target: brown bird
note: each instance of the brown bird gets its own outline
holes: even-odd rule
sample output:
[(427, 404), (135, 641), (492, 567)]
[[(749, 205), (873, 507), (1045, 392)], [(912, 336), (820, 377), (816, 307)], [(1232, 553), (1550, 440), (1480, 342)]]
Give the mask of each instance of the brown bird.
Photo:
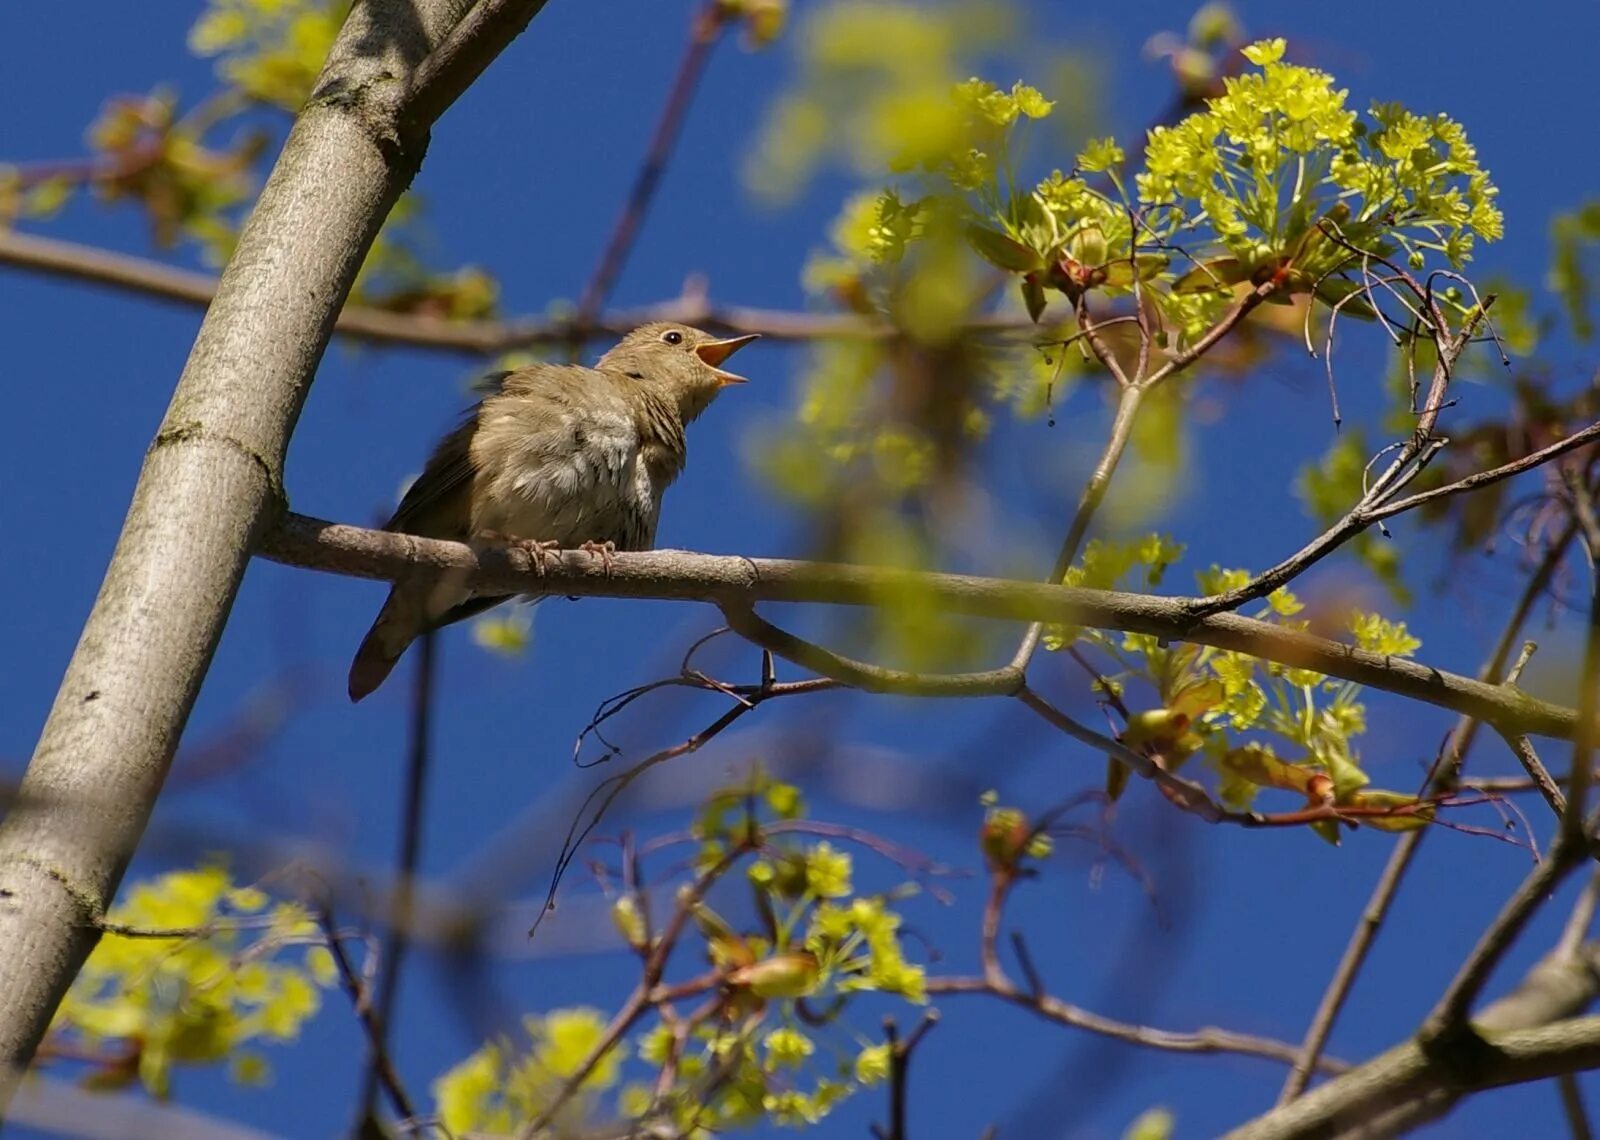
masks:
[[(655, 321), (632, 331), (591, 368), (544, 363), (490, 377), (500, 389), (480, 402), (438, 446), (386, 525), (385, 530), (456, 540), (486, 538), (529, 543), (540, 555), (557, 548), (582, 548), (607, 559), (612, 550), (637, 551), (653, 547), (664, 492), (681, 471), (686, 459), (685, 429), (725, 386), (745, 380), (717, 366), (757, 336), (720, 339), (686, 325)], [(357, 702), (378, 687), (416, 636), (498, 605), (510, 596), (475, 596), (458, 573), (396, 584), (354, 658), (349, 677), (349, 697)]]

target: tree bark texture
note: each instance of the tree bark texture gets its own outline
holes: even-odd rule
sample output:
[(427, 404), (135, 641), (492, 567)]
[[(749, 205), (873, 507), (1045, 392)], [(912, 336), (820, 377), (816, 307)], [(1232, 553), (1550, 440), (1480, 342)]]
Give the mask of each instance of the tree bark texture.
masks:
[(542, 6), (534, 0), (395, 0), (357, 2), (240, 236), (141, 472), (119, 541), (11, 812), (0, 827), (0, 1106), (4, 1105), (97, 935), (97, 926), (140, 839), (257, 540), (284, 508), (283, 465), (287, 445), (341, 306), (378, 229), (420, 165), (432, 121)]

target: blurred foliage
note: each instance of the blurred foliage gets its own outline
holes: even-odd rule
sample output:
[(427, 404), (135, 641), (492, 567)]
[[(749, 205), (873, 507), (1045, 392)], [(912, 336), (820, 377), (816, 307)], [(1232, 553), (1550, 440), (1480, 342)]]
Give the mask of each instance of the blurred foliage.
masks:
[(347, 0), (211, 0), (189, 33), (189, 47), (197, 56), (217, 58), (216, 72), (220, 81), (251, 99), (293, 113), (304, 104), (351, 6)]
[[(184, 112), (177, 93), (163, 86), (149, 94), (112, 97), (87, 132), (90, 154), (82, 159), (22, 166), (0, 164), (0, 228), (21, 220), (42, 221), (54, 216), (75, 192), (84, 188), (105, 203), (128, 203), (143, 212), (157, 248), (168, 250), (189, 242), (207, 265), (220, 266), (230, 257), (242, 222), (259, 189), (263, 162), (292, 115), (305, 103), (348, 10), (350, 0), (210, 0), (189, 33), (190, 51), (215, 59), (220, 88)], [(498, 310), (498, 284), (475, 266), (441, 271), (422, 252), (428, 242), (418, 200), (409, 194), (393, 211), (360, 270), (351, 297), (352, 302), (395, 312), (457, 320), (490, 317)], [(748, 19), (755, 24), (773, 19), (754, 13), (773, 5), (754, 4)]]
[(1593, 316), (1591, 311), (1594, 288), (1588, 256), (1600, 238), (1600, 200), (1590, 200), (1574, 210), (1557, 215), (1551, 222), (1553, 257), (1548, 284), (1561, 300), (1576, 335), (1585, 340), (1592, 338), (1594, 331)]
[(321, 989), (335, 981), (334, 964), (318, 926), (301, 906), (273, 901), (257, 887), (235, 885), (225, 868), (215, 864), (168, 874), (133, 887), (108, 916), (107, 923), (134, 933), (108, 932), (101, 939), (60, 1006), (41, 1054), (90, 1061), (85, 1084), (104, 1091), (138, 1083), (156, 1097), (168, 1096), (175, 1067), (228, 1064), (234, 1078), (246, 1084), (266, 1083), (271, 1073), (258, 1045), (291, 1042), (322, 1004)]
[[(1202, 754), (1218, 777), (1218, 794), (1225, 805), (1240, 810), (1252, 808), (1261, 789), (1299, 794), (1313, 807), (1327, 795), (1339, 807), (1396, 807), (1417, 803), (1416, 797), (1371, 788), (1353, 741), (1367, 729), (1361, 686), (1233, 651), (1191, 644), (1165, 644), (1151, 635), (1053, 626), (1046, 635), (1045, 647), (1059, 651), (1075, 647), (1110, 664), (1097, 672), (1095, 686), (1125, 717), (1119, 740), (1175, 771), (1196, 754)], [(1154, 534), (1129, 542), (1091, 541), (1064, 579), (1067, 585), (1104, 589), (1154, 590), (1185, 550), (1166, 536)], [(1339, 621), (1357, 647), (1384, 656), (1409, 657), (1421, 646), (1403, 624), (1373, 614), (1353, 611), (1318, 617), (1322, 628)], [(1254, 618), (1295, 631), (1313, 628), (1302, 601), (1282, 587), (1269, 595)], [(1240, 588), (1251, 580), (1250, 572), (1213, 566), (1195, 574), (1200, 593), (1209, 596)], [(1430, 812), (1391, 817), (1363, 817), (1360, 823), (1386, 830), (1407, 830), (1428, 824)], [(1324, 838), (1337, 843), (1338, 828), (1325, 820), (1311, 826)], [(1121, 791), (1123, 765), (1113, 760), (1111, 793)]]
[(1143, 1113), (1131, 1123), (1123, 1135), (1123, 1140), (1170, 1140), (1174, 1133), (1176, 1121), (1173, 1113), (1166, 1109), (1157, 1107), (1150, 1109)]

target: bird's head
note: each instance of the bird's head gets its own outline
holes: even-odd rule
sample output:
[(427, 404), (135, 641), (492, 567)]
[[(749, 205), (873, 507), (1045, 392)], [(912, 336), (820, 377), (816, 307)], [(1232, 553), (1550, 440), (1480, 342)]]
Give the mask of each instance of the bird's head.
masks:
[(719, 367), (734, 352), (758, 338), (757, 334), (721, 339), (701, 330), (673, 322), (651, 322), (631, 331), (596, 363), (599, 368), (624, 374), (631, 379), (665, 391), (674, 399), (685, 423), (699, 415), (725, 386), (747, 382), (745, 378)]

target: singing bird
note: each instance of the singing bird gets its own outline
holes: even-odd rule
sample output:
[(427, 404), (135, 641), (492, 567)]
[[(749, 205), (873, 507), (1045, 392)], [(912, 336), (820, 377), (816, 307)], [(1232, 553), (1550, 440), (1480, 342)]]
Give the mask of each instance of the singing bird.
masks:
[[(686, 459), (685, 429), (725, 387), (745, 379), (718, 366), (757, 336), (722, 339), (683, 324), (653, 321), (630, 332), (591, 368), (543, 363), (490, 377), (499, 391), (484, 398), (438, 446), (384, 528), (391, 531), (463, 541), (472, 538), (527, 542), (538, 548), (582, 548), (608, 558), (611, 550), (636, 551), (653, 547), (664, 492), (682, 470)], [(476, 596), (463, 583), (461, 573), (396, 583), (356, 655), (349, 674), (349, 696), (357, 702), (381, 685), (409, 644), (418, 636), (506, 601), (509, 596)]]

